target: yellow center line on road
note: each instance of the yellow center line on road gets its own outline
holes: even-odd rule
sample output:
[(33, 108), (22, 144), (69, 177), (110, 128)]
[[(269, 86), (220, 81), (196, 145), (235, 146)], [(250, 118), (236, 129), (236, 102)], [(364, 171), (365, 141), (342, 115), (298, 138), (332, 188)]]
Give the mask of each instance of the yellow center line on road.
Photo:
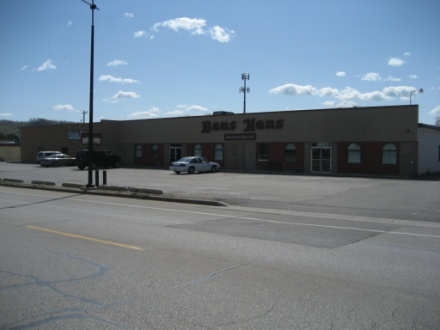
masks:
[(144, 251), (144, 249), (140, 247), (132, 245), (115, 242), (109, 240), (105, 240), (87, 236), (77, 234), (69, 233), (52, 229), (38, 226), (31, 225), (27, 225), (26, 228), (33, 230), (50, 233), (66, 237), (80, 239), (102, 244), (119, 247), (138, 251)]

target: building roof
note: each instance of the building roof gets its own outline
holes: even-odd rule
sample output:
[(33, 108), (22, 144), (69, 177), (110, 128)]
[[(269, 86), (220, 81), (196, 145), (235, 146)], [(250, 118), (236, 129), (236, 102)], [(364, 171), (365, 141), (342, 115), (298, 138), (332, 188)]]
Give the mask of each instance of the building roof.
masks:
[(422, 123), (418, 123), (418, 127), (422, 128), (426, 128), (440, 131), (440, 126), (426, 124)]

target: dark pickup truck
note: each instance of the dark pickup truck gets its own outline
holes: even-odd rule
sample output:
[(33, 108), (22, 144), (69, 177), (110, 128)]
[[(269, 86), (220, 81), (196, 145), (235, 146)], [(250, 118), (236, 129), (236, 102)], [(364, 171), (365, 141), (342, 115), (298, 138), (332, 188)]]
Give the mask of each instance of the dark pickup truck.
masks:
[[(121, 159), (119, 156), (115, 155), (110, 151), (102, 151), (94, 150), (92, 160), (95, 168), (101, 168), (118, 167), (120, 163)], [(79, 169), (82, 170), (88, 166), (89, 162), (89, 154), (88, 150), (82, 150), (77, 153), (76, 158), (76, 163)]]

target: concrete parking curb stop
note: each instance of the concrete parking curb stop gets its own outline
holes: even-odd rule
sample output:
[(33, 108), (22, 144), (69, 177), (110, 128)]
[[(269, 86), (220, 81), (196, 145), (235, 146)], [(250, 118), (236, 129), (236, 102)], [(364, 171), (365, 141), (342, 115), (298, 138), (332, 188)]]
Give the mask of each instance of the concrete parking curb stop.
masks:
[(32, 179), (31, 184), (37, 185), (41, 185), (54, 186), (56, 185), (55, 182), (45, 181), (33, 180)]
[(118, 197), (141, 199), (145, 199), (157, 201), (182, 203), (212, 206), (227, 206), (227, 204), (219, 201), (194, 199), (174, 196), (164, 194), (162, 190), (129, 187), (107, 186), (88, 188), (84, 185), (73, 183), (64, 183), (60, 186), (58, 186), (53, 182), (34, 180), (30, 183), (26, 183), (22, 180), (4, 178), (6, 179), (0, 179), (0, 185), (18, 188), (37, 189), (71, 193), (90, 194), (94, 195)]
[(2, 182), (7, 183), (21, 183), (25, 182), (23, 180), (15, 179), (8, 178), (4, 178), (3, 177)]

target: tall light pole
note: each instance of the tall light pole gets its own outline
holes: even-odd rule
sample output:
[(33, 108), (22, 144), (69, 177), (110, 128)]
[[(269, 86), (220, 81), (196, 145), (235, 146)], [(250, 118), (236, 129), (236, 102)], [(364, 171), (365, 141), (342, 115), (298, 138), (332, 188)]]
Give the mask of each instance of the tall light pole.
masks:
[(87, 186), (92, 188), (93, 184), (93, 178), (92, 167), (93, 161), (93, 89), (94, 67), (94, 11), (99, 8), (95, 5), (94, 0), (91, 3), (85, 0), (81, 0), (85, 3), (90, 6), (91, 12), (91, 45), (90, 68), (90, 79), (89, 102), (89, 122), (88, 145), (88, 182)]
[(418, 89), (415, 89), (411, 91), (410, 92), (410, 106), (412, 103), (412, 97), (413, 95), (418, 93), (422, 93), (424, 92), (423, 88), (419, 88), (421, 89), (416, 90)]
[(84, 109), (82, 112), (82, 123), (85, 124), (85, 116), (87, 113), (86, 109), (85, 111)]
[(241, 77), (244, 82), (244, 86), (239, 89), (240, 92), (243, 92), (244, 96), (243, 107), (243, 113), (246, 113), (246, 94), (250, 92), (250, 88), (246, 87), (246, 80), (249, 80), (250, 76), (249, 73), (242, 73)]

